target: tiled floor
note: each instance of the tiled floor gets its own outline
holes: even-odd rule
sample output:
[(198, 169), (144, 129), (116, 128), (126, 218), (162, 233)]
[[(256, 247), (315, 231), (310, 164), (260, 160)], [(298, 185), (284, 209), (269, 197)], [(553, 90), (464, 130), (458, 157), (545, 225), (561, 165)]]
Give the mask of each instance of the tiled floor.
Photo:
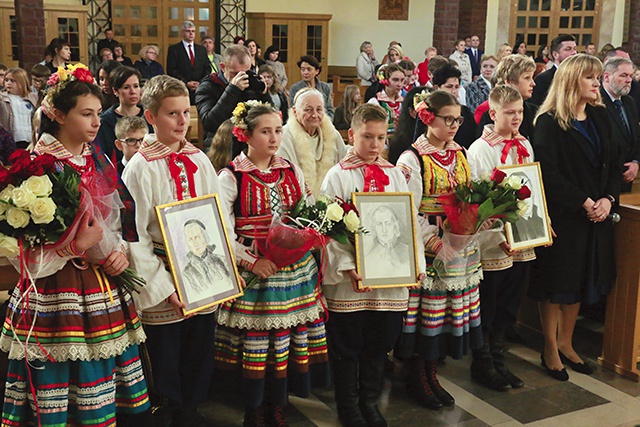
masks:
[[(470, 357), (457, 361), (449, 359), (439, 369), (441, 383), (456, 399), (456, 406), (436, 411), (426, 409), (415, 403), (406, 392), (400, 364), (391, 364), (380, 406), (390, 426), (409, 427), (417, 426), (442, 427), (456, 426), (469, 427), (493, 426), (506, 427), (524, 426), (547, 427), (609, 427), (618, 426), (631, 427), (640, 426), (640, 384), (598, 367), (592, 377), (569, 371), (570, 381), (558, 382), (547, 376), (539, 365), (542, 337), (538, 334), (520, 330), (526, 344), (511, 344), (508, 357), (510, 368), (527, 383), (524, 388), (503, 393), (489, 390), (471, 381), (469, 374)], [(333, 391), (329, 390), (315, 390), (311, 397), (306, 399), (291, 397), (286, 412), (287, 421), (293, 427), (318, 426), (322, 427), (339, 426), (333, 399)], [(237, 385), (230, 387), (228, 380), (222, 385), (213, 387), (208, 400), (201, 409), (213, 425), (221, 427), (242, 426), (243, 411)], [(576, 349), (594, 364), (600, 352), (602, 338), (599, 332), (601, 325), (591, 321), (581, 320), (576, 331)]]

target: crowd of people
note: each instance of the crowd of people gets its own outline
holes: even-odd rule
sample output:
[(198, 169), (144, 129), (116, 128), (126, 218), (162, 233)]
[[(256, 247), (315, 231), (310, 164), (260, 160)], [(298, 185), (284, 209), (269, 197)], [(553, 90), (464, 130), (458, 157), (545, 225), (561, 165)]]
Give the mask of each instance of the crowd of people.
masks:
[[(438, 359), (471, 356), (470, 376), (479, 383), (498, 392), (523, 387), (525, 382), (510, 370), (505, 359), (506, 335), (515, 323), (523, 289), (539, 306), (544, 336), (541, 364), (550, 377), (564, 382), (570, 377), (564, 365), (588, 375), (594, 368), (573, 349), (572, 336), (581, 305), (594, 304), (609, 292), (615, 273), (611, 214), (622, 191), (629, 191), (640, 166), (640, 94), (636, 68), (623, 49), (611, 46), (597, 54), (593, 43), (578, 55), (573, 36), (561, 34), (532, 56), (525, 43), (505, 44), (494, 55), (481, 50), (478, 35), (455, 41), (447, 59), (430, 46), (419, 64), (406, 57), (399, 41), (392, 41), (380, 63), (369, 41), (363, 42), (355, 63), (360, 85), (347, 85), (340, 104), (334, 111), (331, 86), (317, 78), (323, 66), (313, 55), (299, 58), (300, 80), (290, 85), (276, 45), (267, 47), (262, 57), (258, 41), (239, 37), (220, 55), (215, 52), (215, 40), (208, 36), (195, 44), (195, 25), (182, 23), (182, 40), (168, 48), (166, 70), (156, 60), (158, 46), (145, 46), (133, 63), (108, 29), (98, 47), (102, 62), (92, 77), (70, 63), (69, 42), (55, 38), (47, 48), (48, 58), (30, 71), (0, 66), (0, 159), (6, 167), (17, 147), (54, 156), (59, 170), (70, 165), (89, 186), (95, 203), (107, 194), (123, 202), (121, 230), (103, 229), (97, 213), (85, 214), (69, 244), (34, 262), (42, 265), (34, 287), (15, 287), (0, 338), (0, 349), (9, 353), (3, 424), (160, 426), (209, 425), (197, 406), (205, 400), (214, 369), (234, 372), (241, 384), (245, 426), (287, 426), (283, 411), (289, 392), (307, 398), (312, 387), (334, 387), (339, 419), (347, 427), (381, 427), (387, 424), (377, 405), (383, 386), (385, 360), (391, 354), (405, 363), (409, 391), (418, 403), (432, 409), (455, 405), (455, 398), (437, 380)], [(290, 212), (300, 199), (312, 202), (322, 197), (347, 199), (355, 192), (412, 192), (418, 254), (416, 276), (408, 287), (361, 288), (354, 244), (329, 240), (322, 255), (312, 249), (292, 265), (278, 266), (258, 248), (274, 217)], [(452, 249), (443, 241), (447, 218), (437, 196), (491, 173), (495, 167), (540, 162), (554, 244), (534, 249), (512, 250), (503, 234), (491, 247), (464, 246), (464, 263), (449, 275), (434, 268), (434, 258)], [(242, 285), (256, 277), (238, 298), (186, 317), (171, 274), (156, 206), (217, 193)], [(188, 265), (231, 270), (205, 240), (207, 225), (193, 219), (184, 224), (185, 238), (201, 240)], [(147, 284), (133, 295), (102, 277), (116, 276), (131, 265)], [(204, 152), (185, 140), (193, 104), (205, 131)], [(87, 254), (110, 233), (120, 243), (98, 259), (87, 260)]]

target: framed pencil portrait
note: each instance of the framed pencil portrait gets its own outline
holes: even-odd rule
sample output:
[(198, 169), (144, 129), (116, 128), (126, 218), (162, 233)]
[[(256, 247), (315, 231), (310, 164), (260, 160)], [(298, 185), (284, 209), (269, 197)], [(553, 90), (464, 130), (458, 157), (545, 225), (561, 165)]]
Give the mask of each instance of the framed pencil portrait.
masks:
[(539, 162), (528, 163), (528, 164), (504, 166), (498, 168), (507, 174), (506, 180), (513, 175), (522, 179), (522, 183), (530, 189), (531, 196), (523, 201), (527, 204), (525, 213), (514, 223), (506, 223), (505, 228), (507, 241), (512, 250), (519, 250), (552, 244), (552, 236), (540, 166)]
[(221, 207), (217, 193), (157, 206), (155, 208), (158, 216), (166, 252), (177, 293), (181, 302), (185, 304), (184, 315), (194, 313), (228, 300), (235, 298), (243, 294), (230, 240), (227, 234)]
[(355, 234), (356, 267), (358, 274), (363, 278), (358, 287), (381, 288), (415, 286), (417, 282), (418, 268), (418, 256), (423, 256), (417, 247), (416, 236), (417, 225), (413, 213), (413, 196), (411, 192), (369, 193), (352, 193), (352, 199), (360, 215), (361, 223), (367, 233)]

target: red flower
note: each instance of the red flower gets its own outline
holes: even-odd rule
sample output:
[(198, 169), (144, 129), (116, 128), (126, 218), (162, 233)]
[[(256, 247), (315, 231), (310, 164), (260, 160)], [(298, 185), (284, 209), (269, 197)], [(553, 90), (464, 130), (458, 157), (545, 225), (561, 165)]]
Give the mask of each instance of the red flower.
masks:
[(239, 142), (246, 142), (248, 141), (248, 137), (243, 129), (241, 129), (236, 126), (234, 126), (232, 130), (232, 134), (237, 138)]
[(516, 194), (518, 199), (521, 200), (527, 199), (527, 198), (531, 197), (531, 192), (529, 188), (525, 185), (523, 185), (517, 192)]
[(4, 187), (10, 183), (11, 183), (11, 176), (8, 169), (4, 168), (5, 167), (0, 167), (0, 187)]
[(24, 149), (17, 149), (9, 156), (8, 161), (9, 164), (12, 164), (20, 160), (23, 162), (26, 160), (30, 161), (30, 152)]
[(52, 74), (48, 80), (47, 83), (48, 86), (54, 86), (58, 83), (59, 79), (59, 76), (56, 71), (56, 73)]
[(44, 169), (44, 172), (55, 172), (56, 168), (55, 164), (56, 162), (56, 157), (50, 154), (46, 153), (37, 156), (34, 160), (34, 163), (36, 163)]
[(506, 173), (496, 168), (495, 167), (491, 174), (490, 179), (496, 183), (496, 184), (500, 184), (506, 177)]
[(92, 84), (95, 82), (94, 78), (92, 74), (88, 69), (82, 68), (77, 68), (73, 73), (77, 80), (88, 83)]
[(435, 120), (435, 114), (431, 111), (428, 109), (422, 109), (422, 110), (418, 112), (419, 117), (422, 122), (428, 126)]

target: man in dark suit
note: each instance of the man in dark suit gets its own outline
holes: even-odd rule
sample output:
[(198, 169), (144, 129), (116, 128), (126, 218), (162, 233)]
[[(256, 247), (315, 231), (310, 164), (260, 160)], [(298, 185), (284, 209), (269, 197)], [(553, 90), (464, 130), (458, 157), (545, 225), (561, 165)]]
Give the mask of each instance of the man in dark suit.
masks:
[(480, 43), (478, 35), (473, 35), (470, 39), (470, 47), (465, 49), (465, 53), (469, 56), (471, 64), (472, 70), (473, 79), (475, 80), (480, 74), (480, 65), (482, 56), (484, 53), (484, 51), (478, 49), (479, 43)]
[(629, 192), (633, 181), (638, 173), (640, 160), (640, 127), (638, 113), (633, 100), (629, 95), (633, 78), (633, 62), (627, 58), (615, 56), (606, 60), (600, 89), (603, 102), (607, 108), (612, 124), (612, 140), (618, 143), (622, 161), (624, 165), (623, 172), (623, 191)]
[(194, 43), (196, 29), (193, 23), (185, 20), (182, 24), (182, 41), (169, 47), (167, 57), (167, 74), (184, 82), (189, 90), (191, 106), (195, 104), (195, 92), (201, 80), (209, 74), (210, 66), (207, 55), (206, 49), (201, 45)]
[(108, 48), (112, 53), (114, 49), (119, 43), (112, 37), (114, 37), (114, 33), (112, 29), (106, 29), (105, 32), (105, 38), (99, 41), (98, 43), (97, 52), (100, 53), (103, 49)]
[(543, 72), (538, 75), (535, 80), (536, 85), (534, 89), (533, 94), (529, 101), (532, 104), (538, 107), (544, 102), (558, 66), (567, 58), (577, 53), (575, 39), (572, 35), (566, 34), (561, 34), (552, 40), (550, 48), (553, 61), (553, 65), (550, 69)]
[[(631, 88), (629, 94), (633, 99), (637, 110), (640, 111), (640, 83), (634, 79), (632, 79)], [(620, 57), (630, 59), (629, 53), (621, 47), (617, 47), (606, 52), (603, 62), (606, 63), (610, 58), (615, 57)]]

